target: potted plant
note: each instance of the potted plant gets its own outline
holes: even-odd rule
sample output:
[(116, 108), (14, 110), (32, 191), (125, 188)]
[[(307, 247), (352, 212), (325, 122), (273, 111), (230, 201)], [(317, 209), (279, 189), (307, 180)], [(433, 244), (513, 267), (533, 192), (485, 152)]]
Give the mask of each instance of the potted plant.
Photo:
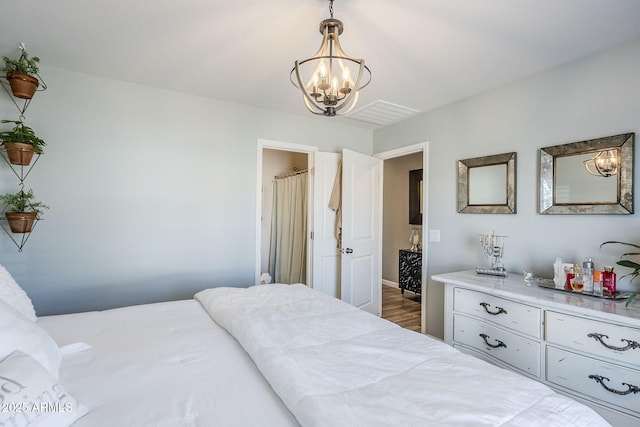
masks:
[(27, 193), (21, 190), (17, 193), (6, 193), (0, 196), (0, 200), (5, 203), (4, 213), (9, 223), (10, 228), (13, 233), (30, 233), (37, 218), (38, 219), (43, 210), (50, 208), (41, 202), (34, 200), (33, 190), (30, 189)]
[(32, 157), (34, 153), (43, 154), (43, 148), (46, 144), (43, 140), (37, 137), (32, 129), (24, 124), (22, 121), (2, 120), (1, 123), (14, 123), (15, 125), (12, 130), (0, 132), (0, 141), (7, 151), (10, 163), (12, 164), (25, 166), (30, 164)]
[(5, 56), (3, 59), (4, 65), (1, 71), (6, 73), (6, 77), (10, 84), (14, 96), (24, 99), (31, 99), (39, 85), (39, 80), (35, 76), (39, 73), (38, 62), (41, 60), (37, 57), (29, 57), (23, 48), (21, 55), (17, 60), (11, 59)]
[[(621, 278), (629, 276), (633, 282), (633, 280), (640, 276), (640, 264), (624, 258), (630, 256), (636, 256), (640, 255), (640, 252), (627, 252), (622, 254), (621, 259), (615, 263), (623, 267), (628, 268), (632, 270), (631, 272), (621, 277)], [(631, 247), (640, 250), (640, 245), (629, 243), (617, 241), (608, 241), (601, 244), (600, 247), (604, 246), (608, 244), (619, 244)], [(639, 291), (634, 291), (627, 299), (625, 305), (628, 306), (636, 297)]]

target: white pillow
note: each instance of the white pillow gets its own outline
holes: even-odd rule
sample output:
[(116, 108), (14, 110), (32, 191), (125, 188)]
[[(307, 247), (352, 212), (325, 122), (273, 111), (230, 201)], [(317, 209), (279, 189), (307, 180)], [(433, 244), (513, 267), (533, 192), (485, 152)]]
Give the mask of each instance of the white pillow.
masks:
[(27, 319), (11, 306), (0, 300), (0, 359), (4, 358), (15, 351), (20, 351), (30, 356), (38, 362), (45, 368), (57, 379), (62, 358), (59, 348), (51, 336), (38, 324)]
[(0, 300), (2, 300), (13, 307), (21, 313), (28, 319), (36, 322), (37, 319), (32, 302), (28, 296), (20, 286), (15, 281), (9, 272), (0, 264)]
[(59, 427), (70, 426), (74, 421), (86, 414), (88, 410), (85, 406), (80, 404), (36, 361), (24, 353), (16, 351), (0, 362), (0, 389), (2, 410), (0, 412), (0, 426)]

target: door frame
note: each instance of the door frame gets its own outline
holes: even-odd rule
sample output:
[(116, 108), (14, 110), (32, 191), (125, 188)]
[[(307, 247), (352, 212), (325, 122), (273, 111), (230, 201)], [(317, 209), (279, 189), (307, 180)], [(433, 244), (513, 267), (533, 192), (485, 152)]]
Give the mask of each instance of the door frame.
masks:
[[(424, 202), (422, 224), (422, 277), (423, 291), (421, 297), (421, 333), (428, 333), (428, 321), (426, 311), (429, 299), (427, 278), (428, 264), (428, 240), (424, 238), (428, 235), (428, 219), (429, 159), (429, 141), (424, 142), (398, 148), (374, 154), (373, 157), (383, 160), (380, 171), (380, 210), (384, 203), (383, 192), (384, 160), (407, 155), (419, 152), (423, 152), (423, 175), (427, 181), (427, 185), (423, 185), (423, 198)], [(262, 172), (263, 148), (304, 153), (308, 154), (308, 167), (310, 171), (309, 190), (313, 189), (314, 181), (313, 177), (314, 153), (319, 151), (318, 147), (314, 146), (258, 138), (257, 142), (256, 213), (256, 237), (255, 270), (255, 284), (260, 284), (261, 264), (261, 250), (262, 244), (261, 240), (262, 188)], [(307, 259), (307, 268), (308, 285), (313, 286), (309, 279), (312, 275), (312, 253), (308, 250)], [(309, 223), (313, 225), (313, 198), (310, 196), (308, 208)], [(379, 240), (378, 255), (381, 269), (382, 261), (382, 239)], [(384, 219), (380, 211), (380, 218), (379, 235), (382, 236), (382, 227)], [(310, 234), (307, 238), (309, 248), (311, 244)], [(382, 303), (380, 297), (380, 313)], [(380, 293), (382, 284), (380, 284)]]
[[(262, 205), (263, 193), (262, 191), (263, 149), (271, 149), (283, 151), (303, 153), (307, 154), (308, 166), (309, 173), (307, 186), (308, 194), (313, 194), (312, 191), (314, 185), (313, 178), (314, 153), (318, 152), (318, 147), (314, 146), (258, 138), (257, 142), (256, 193), (256, 236), (255, 273), (254, 282), (256, 285), (260, 284), (261, 267), (262, 233)], [(313, 287), (311, 281), (313, 271), (310, 233), (307, 234), (307, 276), (306, 281), (308, 286)], [(313, 224), (313, 197), (308, 197), (307, 216), (308, 224)]]
[[(383, 211), (384, 200), (383, 196), (384, 160), (391, 159), (416, 153), (422, 152), (423, 177), (427, 181), (423, 188), (422, 201), (423, 199), (422, 230), (422, 234), (421, 238), (422, 246), (422, 283), (421, 306), (421, 332), (426, 335), (428, 328), (427, 316), (428, 294), (428, 288), (427, 275), (428, 266), (427, 262), (428, 258), (428, 242), (425, 238), (428, 234), (428, 203), (429, 173), (428, 163), (429, 149), (429, 141), (415, 144), (374, 154), (373, 157), (377, 158), (383, 161), (381, 166), (380, 179), (380, 197), (381, 203), (380, 210)], [(380, 269), (382, 264), (382, 239), (381, 237), (378, 252), (379, 250)], [(382, 227), (384, 222), (384, 218), (381, 211), (380, 232), (380, 236), (382, 236)]]

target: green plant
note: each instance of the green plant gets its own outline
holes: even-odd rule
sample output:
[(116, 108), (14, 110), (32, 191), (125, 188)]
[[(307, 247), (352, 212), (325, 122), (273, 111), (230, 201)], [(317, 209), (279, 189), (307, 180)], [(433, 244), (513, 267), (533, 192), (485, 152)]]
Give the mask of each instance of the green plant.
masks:
[(11, 72), (26, 74), (31, 75), (35, 75), (39, 73), (38, 62), (41, 60), (37, 57), (29, 57), (24, 50), (20, 56), (17, 60), (11, 59), (7, 57), (3, 57), (4, 65), (1, 71), (8, 73), (13, 73)]
[(6, 204), (4, 211), (6, 213), (32, 213), (41, 214), (44, 209), (48, 209), (49, 207), (40, 202), (34, 200), (33, 190), (29, 189), (26, 193), (22, 189), (17, 193), (6, 193), (0, 196), (0, 200)]
[(2, 120), (1, 123), (13, 123), (16, 125), (12, 130), (0, 132), (0, 141), (5, 142), (13, 142), (24, 143), (32, 145), (36, 154), (42, 154), (43, 148), (46, 144), (42, 139), (38, 138), (32, 128), (25, 125), (22, 121)]
[[(623, 278), (629, 276), (631, 281), (635, 280), (636, 278), (640, 276), (640, 264), (631, 260), (624, 258), (631, 256), (639, 256), (640, 252), (626, 252), (621, 255), (621, 259), (616, 262), (616, 264), (623, 267), (628, 268), (632, 270), (631, 272), (620, 277)], [(606, 241), (600, 245), (600, 248), (608, 244), (618, 244), (628, 246), (633, 248), (640, 249), (640, 245), (625, 242), (615, 241)], [(634, 291), (626, 300), (625, 306), (628, 306), (636, 297), (639, 291)]]

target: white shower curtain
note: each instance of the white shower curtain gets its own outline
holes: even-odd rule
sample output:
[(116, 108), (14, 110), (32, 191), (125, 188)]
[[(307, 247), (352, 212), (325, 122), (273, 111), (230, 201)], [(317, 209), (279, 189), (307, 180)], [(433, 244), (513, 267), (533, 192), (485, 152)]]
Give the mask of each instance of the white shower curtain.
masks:
[(306, 283), (307, 231), (307, 171), (274, 181), (272, 222), (271, 229), (271, 237), (269, 259), (269, 271), (276, 283)]

